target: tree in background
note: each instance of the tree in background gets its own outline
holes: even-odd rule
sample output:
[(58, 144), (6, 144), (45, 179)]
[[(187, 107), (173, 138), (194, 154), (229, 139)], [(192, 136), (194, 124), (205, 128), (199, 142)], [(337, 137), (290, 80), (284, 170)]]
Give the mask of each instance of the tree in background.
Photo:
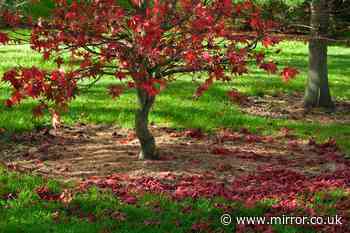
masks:
[(333, 111), (335, 106), (332, 100), (329, 88), (328, 78), (327, 47), (330, 42), (341, 42), (349, 43), (349, 41), (345, 36), (350, 30), (350, 14), (348, 13), (350, 9), (350, 1), (344, 0), (302, 0), (298, 1), (280, 0), (254, 0), (263, 7), (265, 13), (274, 15), (284, 26), (285, 32), (298, 32), (305, 35), (310, 35), (309, 44), (309, 70), (304, 99), (304, 105), (306, 109), (317, 107), (323, 107)]
[[(313, 0), (255, 0), (253, 1), (262, 8), (263, 14), (271, 15), (271, 17), (279, 22), (284, 26), (280, 28), (284, 33), (303, 34), (307, 35), (310, 31), (310, 20), (311, 14), (310, 5)], [(333, 39), (344, 39), (343, 37), (347, 35), (350, 31), (350, 0), (328, 0), (328, 11), (330, 15), (330, 23), (329, 36)]]
[[(52, 59), (57, 63), (58, 69), (51, 71), (45, 71), (36, 67), (26, 68), (13, 68), (4, 74), (3, 80), (11, 84), (13, 90), (11, 98), (7, 102), (7, 107), (17, 104), (27, 97), (38, 99), (41, 103), (33, 110), (36, 115), (42, 114), (44, 109), (49, 107), (57, 114), (67, 109), (68, 104), (79, 92), (77, 83), (88, 78), (96, 82), (108, 75), (116, 78), (117, 83), (109, 87), (109, 93), (115, 98), (119, 96), (127, 89), (136, 89), (138, 105), (135, 117), (135, 130), (141, 145), (140, 159), (157, 159), (159, 155), (156, 147), (155, 140), (148, 127), (148, 117), (157, 95), (170, 83), (189, 74), (206, 79), (196, 90), (196, 96), (201, 96), (217, 80), (228, 84), (236, 76), (249, 72), (248, 62), (255, 61), (258, 67), (270, 73), (277, 73), (276, 63), (266, 59), (264, 53), (253, 50), (260, 41), (266, 48), (279, 42), (268, 32), (277, 25), (272, 20), (262, 19), (260, 9), (250, 1), (242, 1), (233, 4), (231, 0), (214, 0), (210, 1), (196, 0), (137, 0), (125, 1), (103, 0), (77, 1), (56, 0), (56, 5), (49, 20), (41, 20), (33, 26), (31, 38), (31, 47), (42, 53), (45, 59)], [(294, 68), (284, 68), (281, 73), (285, 81), (293, 77), (298, 73)], [(249, 25), (251, 32), (240, 32), (241, 25)], [(233, 98), (238, 95), (234, 90), (227, 94)]]
[(330, 18), (329, 5), (329, 1), (325, 0), (313, 0), (311, 3), (311, 18), (310, 22), (311, 26), (311, 37), (309, 43), (309, 69), (308, 80), (304, 100), (304, 105), (306, 109), (314, 107), (323, 107), (332, 110), (335, 106), (331, 98), (329, 87), (328, 78), (327, 49)]
[(338, 39), (338, 38), (348, 40), (347, 42), (349, 43), (350, 21), (350, 1), (348, 0), (330, 0), (329, 2), (330, 20), (330, 34), (331, 34), (333, 38)]

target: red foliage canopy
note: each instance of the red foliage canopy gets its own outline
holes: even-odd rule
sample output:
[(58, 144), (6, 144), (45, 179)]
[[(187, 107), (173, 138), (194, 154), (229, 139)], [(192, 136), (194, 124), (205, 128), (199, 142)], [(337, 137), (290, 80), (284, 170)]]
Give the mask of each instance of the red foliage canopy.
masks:
[[(56, 5), (51, 20), (40, 20), (34, 24), (30, 41), (32, 49), (41, 52), (45, 59), (54, 58), (59, 68), (51, 72), (42, 71), (37, 68), (15, 69), (8, 71), (3, 78), (13, 86), (13, 96), (6, 102), (9, 106), (17, 103), (25, 97), (41, 98), (45, 100), (54, 101), (55, 105), (65, 105), (75, 94), (78, 80), (89, 78), (99, 79), (104, 75), (113, 75), (118, 79), (124, 81), (119, 85), (110, 87), (109, 91), (113, 97), (117, 97), (127, 88), (136, 88), (144, 90), (151, 96), (157, 95), (169, 82), (187, 73), (208, 73), (206, 81), (198, 88), (196, 95), (200, 96), (217, 80), (225, 82), (232, 80), (234, 76), (248, 72), (248, 62), (255, 61), (259, 67), (271, 73), (277, 73), (277, 65), (270, 61), (266, 62), (264, 53), (253, 51), (259, 41), (266, 47), (276, 44), (278, 40), (269, 34), (272, 29), (276, 27), (276, 23), (262, 17), (259, 9), (249, 0), (233, 4), (231, 0), (215, 0), (211, 1), (195, 0), (131, 0), (132, 7), (126, 7), (114, 0), (69, 1), (65, 0), (55, 0)], [(288, 68), (282, 72), (284, 78), (288, 79), (297, 73)], [(0, 33), (0, 43), (5, 43), (10, 39), (4, 34)], [(18, 17), (6, 15), (5, 19), (18, 23)], [(63, 63), (71, 64), (66, 72), (59, 69)], [(69, 58), (62, 58), (66, 53), (70, 54)], [(249, 33), (241, 30), (248, 27)]]

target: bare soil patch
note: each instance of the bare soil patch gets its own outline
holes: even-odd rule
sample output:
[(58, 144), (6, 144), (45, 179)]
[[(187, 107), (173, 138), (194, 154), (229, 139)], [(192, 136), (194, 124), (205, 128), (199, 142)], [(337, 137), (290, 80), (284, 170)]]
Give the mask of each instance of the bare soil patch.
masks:
[(13, 136), (14, 144), (0, 144), (0, 158), (9, 166), (21, 170), (28, 170), (45, 176), (67, 180), (82, 180), (94, 176), (107, 176), (113, 174), (122, 174), (132, 177), (140, 177), (147, 176), (157, 178), (161, 178), (171, 174), (176, 176), (201, 175), (211, 176), (220, 181), (231, 182), (237, 177), (254, 173), (262, 167), (271, 167), (275, 169), (288, 169), (309, 176), (314, 176), (348, 168), (349, 164), (338, 149), (334, 141), (329, 141), (323, 144), (318, 144), (311, 140), (307, 141), (298, 139), (287, 129), (282, 129), (280, 135), (273, 137), (255, 135), (244, 129), (238, 132), (234, 132), (227, 129), (220, 130), (215, 134), (207, 135), (198, 130), (191, 130), (177, 131), (173, 129), (152, 126), (152, 130), (156, 138), (161, 155), (161, 161), (141, 161), (136, 158), (139, 151), (139, 143), (132, 130), (123, 129), (116, 127), (104, 125), (89, 125), (79, 124), (72, 127), (64, 127), (54, 135), (48, 129)]
[(302, 105), (303, 94), (298, 92), (290, 94), (282, 93), (272, 96), (266, 95), (262, 97), (257, 97), (255, 96), (247, 98), (247, 102), (241, 106), (243, 112), (253, 115), (275, 118), (297, 120), (302, 120), (308, 122), (317, 122), (326, 124), (329, 123), (342, 123), (346, 124), (350, 123), (350, 101), (335, 101), (336, 111), (331, 113), (325, 113), (325, 111), (321, 109), (313, 109), (310, 111), (306, 112)]

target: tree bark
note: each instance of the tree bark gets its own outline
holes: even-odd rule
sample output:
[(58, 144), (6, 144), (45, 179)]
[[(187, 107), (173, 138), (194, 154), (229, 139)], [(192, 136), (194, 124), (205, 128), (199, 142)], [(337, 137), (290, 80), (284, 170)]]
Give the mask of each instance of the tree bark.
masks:
[(328, 35), (329, 25), (329, 12), (328, 7), (327, 0), (312, 0), (311, 7), (311, 28), (312, 26), (311, 38), (309, 42), (309, 67), (308, 80), (304, 100), (304, 108), (309, 109), (315, 107), (322, 107), (333, 110), (334, 108), (334, 104), (331, 98), (328, 81), (327, 47), (327, 41), (326, 39)]
[(150, 96), (144, 89), (138, 88), (137, 91), (138, 99), (139, 103), (139, 107), (136, 112), (135, 121), (135, 126), (136, 134), (138, 138), (141, 145), (141, 151), (139, 155), (139, 159), (144, 160), (155, 160), (159, 159), (159, 155), (156, 147), (155, 140), (148, 127), (148, 119), (149, 113), (153, 104), (155, 100), (155, 96)]

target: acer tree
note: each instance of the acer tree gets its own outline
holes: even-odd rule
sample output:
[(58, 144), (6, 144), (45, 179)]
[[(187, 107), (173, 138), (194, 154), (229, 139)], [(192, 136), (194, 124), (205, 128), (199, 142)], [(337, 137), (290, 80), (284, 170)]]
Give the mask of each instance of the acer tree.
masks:
[[(135, 116), (135, 131), (141, 145), (140, 159), (158, 159), (159, 155), (154, 138), (148, 127), (148, 117), (157, 95), (170, 83), (189, 74), (197, 75), (205, 78), (203, 84), (199, 86), (195, 94), (199, 97), (216, 81), (229, 82), (236, 76), (249, 72), (249, 62), (253, 61), (261, 68), (270, 73), (276, 73), (278, 69), (275, 63), (266, 59), (263, 50), (255, 51), (256, 46), (260, 41), (265, 48), (278, 43), (278, 39), (270, 35), (270, 30), (279, 25), (272, 21), (261, 17), (260, 10), (250, 1), (241, 1), (234, 3), (230, 0), (134, 0), (128, 1), (100, 0), (78, 1), (56, 0), (51, 19), (40, 20), (32, 26), (31, 47), (42, 53), (45, 59), (53, 59), (57, 64), (57, 70), (45, 71), (35, 67), (29, 68), (14, 68), (5, 73), (3, 79), (13, 86), (13, 94), (6, 104), (12, 106), (28, 96), (37, 99), (41, 102), (34, 111), (38, 116), (48, 107), (57, 115), (67, 108), (68, 102), (78, 94), (79, 81), (92, 78), (94, 83), (107, 76), (115, 76), (117, 84), (109, 86), (109, 92), (115, 99), (127, 89), (136, 89), (139, 106)], [(283, 78), (287, 80), (298, 74), (294, 68), (284, 68), (281, 72)], [(249, 25), (251, 32), (241, 32), (240, 27)], [(233, 90), (228, 93), (232, 98), (239, 95)], [(64, 70), (61, 64), (72, 64)]]

